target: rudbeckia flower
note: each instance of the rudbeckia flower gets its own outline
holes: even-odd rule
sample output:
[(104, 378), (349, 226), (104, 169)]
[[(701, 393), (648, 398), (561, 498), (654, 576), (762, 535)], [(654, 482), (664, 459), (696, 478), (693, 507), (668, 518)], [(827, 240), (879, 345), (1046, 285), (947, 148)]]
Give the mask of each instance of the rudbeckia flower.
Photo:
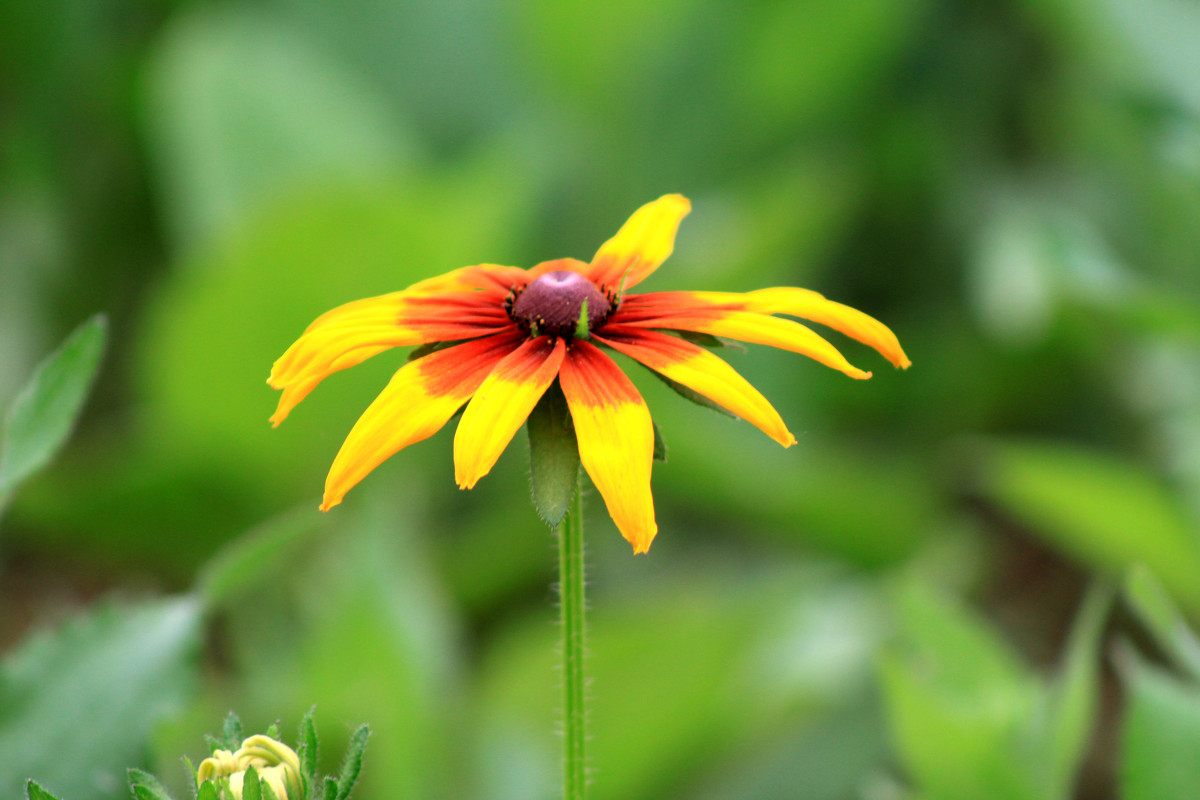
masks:
[(318, 317), (274, 365), (268, 383), (283, 392), (271, 421), (277, 425), (327, 376), (396, 346), (425, 345), (418, 357), (405, 364), (357, 421), (335, 458), (327, 478), (321, 510), (340, 504), (346, 493), (394, 453), (437, 432), (466, 404), (453, 443), (455, 474), (459, 488), (471, 489), (490, 469), (552, 383), (558, 381), (573, 421), (581, 463), (605, 502), (613, 521), (638, 554), (647, 550), (657, 531), (650, 486), (654, 444), (653, 422), (642, 396), (605, 350), (619, 352), (747, 420), (786, 448), (796, 441), (772, 405), (730, 365), (686, 336), (700, 334), (771, 346), (799, 353), (859, 380), (872, 375), (851, 365), (833, 345), (804, 325), (776, 314), (798, 317), (826, 325), (876, 349), (897, 368), (910, 365), (893, 332), (870, 316), (802, 288), (780, 287), (741, 293), (675, 291), (629, 294), (672, 253), (676, 231), (691, 205), (682, 195), (667, 195), (640, 208), (588, 263), (569, 258), (544, 262), (530, 269), (486, 264), (466, 267), (415, 284), (401, 291), (347, 303)]

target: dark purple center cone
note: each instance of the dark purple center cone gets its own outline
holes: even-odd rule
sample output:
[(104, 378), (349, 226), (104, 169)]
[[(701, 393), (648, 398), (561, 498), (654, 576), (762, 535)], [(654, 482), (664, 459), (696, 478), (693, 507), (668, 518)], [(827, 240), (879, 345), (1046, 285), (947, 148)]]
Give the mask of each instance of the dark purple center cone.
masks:
[(553, 271), (540, 276), (528, 285), (511, 306), (510, 315), (524, 327), (542, 334), (570, 337), (575, 334), (583, 303), (587, 301), (588, 329), (593, 330), (599, 326), (611, 312), (612, 305), (609, 299), (597, 289), (593, 283), (580, 274), (567, 271)]

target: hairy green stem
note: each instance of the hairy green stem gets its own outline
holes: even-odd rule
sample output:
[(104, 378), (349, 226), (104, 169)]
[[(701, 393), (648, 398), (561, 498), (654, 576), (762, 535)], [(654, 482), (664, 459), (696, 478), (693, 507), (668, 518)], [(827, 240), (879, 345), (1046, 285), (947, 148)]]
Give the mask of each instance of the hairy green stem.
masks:
[(584, 659), (585, 641), (585, 587), (581, 477), (577, 477), (572, 499), (567, 513), (557, 528), (559, 551), (561, 626), (562, 636), (562, 675), (564, 691), (563, 749), (564, 800), (583, 800), (586, 793), (586, 762), (585, 755), (586, 723)]

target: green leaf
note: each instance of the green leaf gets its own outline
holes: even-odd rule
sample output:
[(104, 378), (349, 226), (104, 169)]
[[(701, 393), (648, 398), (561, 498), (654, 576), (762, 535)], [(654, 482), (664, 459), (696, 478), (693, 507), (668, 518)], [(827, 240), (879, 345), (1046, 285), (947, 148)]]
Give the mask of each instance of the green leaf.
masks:
[(729, 418), (737, 419), (736, 415), (710, 399), (686, 386), (671, 379), (654, 370), (650, 370), (651, 373), (682, 397), (692, 402), (715, 411)]
[(1048, 715), (1044, 740), (1049, 761), (1049, 797), (1069, 797), (1080, 765), (1086, 753), (1095, 720), (1099, 689), (1100, 641), (1112, 602), (1113, 591), (1107, 583), (1097, 583), (1086, 595), (1070, 635), (1062, 666), (1047, 692)]
[(1143, 565), (1137, 565), (1129, 572), (1124, 589), (1124, 596), (1135, 615), (1177, 667), (1185, 671), (1195, 680), (1200, 681), (1200, 642), (1191, 630), (1165, 590), (1153, 573)]
[(194, 597), (186, 596), (133, 605), (110, 605), (76, 617), (57, 629), (30, 636), (6, 657), (0, 671), (0, 797), (15, 797), (30, 774), (45, 779), (69, 797), (91, 797), (98, 779), (119, 785), (129, 763), (139, 760), (152, 727), (186, 699), (196, 678), (196, 653), (202, 608)]
[(46, 790), (35, 781), (30, 778), (26, 785), (27, 796), (28, 800), (61, 800)]
[(105, 345), (107, 322), (103, 315), (97, 315), (78, 327), (58, 350), (41, 362), (30, 380), (17, 395), (5, 418), (0, 449), (0, 507), (8, 494), (22, 481), (47, 464), (68, 437), (79, 415), (99, 367)]
[(666, 463), (668, 454), (667, 447), (657, 424), (652, 420), (654, 439), (654, 443), (653, 460)]
[(1182, 505), (1157, 478), (1135, 464), (1079, 448), (1043, 443), (991, 445), (986, 452), (983, 492), (1034, 529), (1034, 533), (1091, 564), (1122, 573), (1132, 564), (1143, 563), (1164, 581), (1169, 591), (1192, 610), (1200, 610), (1200, 542)]
[(368, 726), (364, 724), (357, 729), (352, 735), (338, 780), (338, 790), (335, 800), (347, 800), (352, 792), (361, 771), (363, 758), (370, 731)]
[(552, 526), (557, 526), (566, 513), (577, 484), (580, 464), (578, 448), (573, 425), (565, 398), (556, 380), (545, 393), (529, 417), (526, 425), (530, 447), (530, 481), (532, 500), (541, 518)]
[(127, 773), (128, 782), (134, 797), (138, 800), (173, 800), (170, 794), (154, 775), (135, 768), (130, 768)]
[(1125, 681), (1129, 692), (1123, 727), (1123, 751), (1121, 755), (1121, 797), (1125, 800), (1193, 800), (1200, 796), (1200, 693), (1195, 686), (1187, 685), (1151, 666), (1134, 661), (1137, 657), (1126, 651)]

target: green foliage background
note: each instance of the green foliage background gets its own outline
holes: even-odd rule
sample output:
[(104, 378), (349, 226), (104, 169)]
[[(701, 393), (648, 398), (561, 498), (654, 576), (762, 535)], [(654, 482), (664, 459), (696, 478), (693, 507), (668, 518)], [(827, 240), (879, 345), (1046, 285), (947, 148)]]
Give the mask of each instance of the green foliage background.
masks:
[[(270, 364), (319, 312), (463, 265), (588, 257), (638, 205), (671, 191), (694, 200), (673, 257), (644, 287), (735, 290), (799, 284), (866, 311), (894, 328), (915, 364), (901, 375), (854, 342), (835, 342), (875, 379), (861, 384), (794, 355), (759, 348), (723, 353), (774, 402), (801, 442), (786, 452), (749, 426), (685, 403), (644, 373), (634, 372), (670, 449), (653, 480), (661, 533), (649, 555), (633, 558), (593, 494), (589, 499), (594, 798), (762, 798), (1194, 798), (1200, 795), (1200, 648), (1185, 630), (1200, 610), (1200, 13), (1188, 0), (694, 0), (569, 2), (57, 0), (0, 4), (0, 408), (11, 409), (38, 362), (95, 311), (109, 315), (107, 354), (86, 411), (59, 460), (14, 490), (0, 527), (0, 794), (13, 797), (30, 776), (67, 800), (122, 797), (125, 766), (154, 770), (176, 790), (187, 783), (178, 756), (203, 757), (202, 735), (235, 707), (253, 731), (277, 719), (290, 732), (313, 702), (333, 754), (361, 721), (373, 728), (359, 798), (551, 798), (557, 781), (553, 543), (529, 502), (524, 435), (473, 492), (455, 489), (448, 430), (389, 461), (328, 515), (316, 511), (324, 474), (344, 435), (405, 354), (389, 353), (329, 380), (276, 431), (266, 424), (276, 398), (264, 383)], [(1111, 581), (1141, 566), (1107, 630)]]

